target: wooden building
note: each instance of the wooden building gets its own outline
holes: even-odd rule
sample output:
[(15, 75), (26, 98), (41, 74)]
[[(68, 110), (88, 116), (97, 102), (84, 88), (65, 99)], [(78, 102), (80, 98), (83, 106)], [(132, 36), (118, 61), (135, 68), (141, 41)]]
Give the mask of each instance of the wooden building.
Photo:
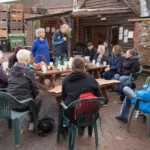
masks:
[(77, 32), (73, 32), (76, 34), (75, 42), (78, 43), (83, 43), (85, 44), (90, 41), (93, 42), (96, 48), (99, 44), (103, 44), (104, 41), (108, 41), (110, 46), (113, 45), (118, 44), (122, 47), (123, 51), (127, 51), (126, 50), (131, 48), (134, 46), (133, 35), (134, 27), (134, 23), (130, 22), (128, 22), (128, 19), (137, 18), (137, 13), (123, 0), (84, 0), (80, 5), (76, 4), (78, 5), (78, 9), (74, 9), (73, 11), (73, 15), (75, 19), (75, 21), (77, 25)]
[[(32, 33), (32, 40), (29, 40), (33, 41), (35, 37), (34, 36), (35, 29), (38, 26), (34, 27), (34, 22), (39, 21), (40, 23), (39, 27), (43, 27), (48, 31), (50, 27), (50, 31), (46, 33), (46, 37), (48, 40), (51, 47), (52, 47), (51, 39), (53, 32), (54, 29), (58, 29), (62, 23), (70, 22), (69, 23), (73, 30), (72, 47), (74, 46), (74, 48), (79, 44), (77, 43), (82, 43), (84, 46), (89, 41), (93, 42), (95, 47), (96, 47), (100, 44), (104, 44), (102, 43), (107, 40), (110, 46), (117, 44), (119, 44), (125, 52), (128, 49), (132, 48), (134, 45), (133, 37), (134, 27), (134, 23), (132, 22), (128, 22), (128, 19), (136, 18), (138, 17), (138, 13), (130, 6), (125, 2), (125, 0), (86, 0), (78, 1), (76, 0), (76, 5), (77, 6), (73, 5), (73, 11), (66, 11), (44, 15), (34, 17), (26, 18), (26, 22), (28, 22), (28, 24), (32, 24), (33, 28), (32, 32), (28, 31), (26, 32)], [(30, 46), (32, 42), (28, 43), (26, 44)], [(72, 48), (69, 50), (71, 51), (74, 49)], [(66, 20), (66, 22), (63, 21)]]

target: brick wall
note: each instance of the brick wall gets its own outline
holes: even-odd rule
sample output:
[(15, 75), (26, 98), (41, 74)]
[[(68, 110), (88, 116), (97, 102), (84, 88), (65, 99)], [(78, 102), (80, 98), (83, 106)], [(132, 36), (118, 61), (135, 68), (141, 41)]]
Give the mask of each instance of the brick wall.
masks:
[(144, 22), (139, 22), (135, 23), (134, 36), (134, 44), (138, 49), (141, 54), (141, 58), (140, 60), (141, 64), (145, 66), (149, 66), (150, 68), (150, 21), (142, 21)]

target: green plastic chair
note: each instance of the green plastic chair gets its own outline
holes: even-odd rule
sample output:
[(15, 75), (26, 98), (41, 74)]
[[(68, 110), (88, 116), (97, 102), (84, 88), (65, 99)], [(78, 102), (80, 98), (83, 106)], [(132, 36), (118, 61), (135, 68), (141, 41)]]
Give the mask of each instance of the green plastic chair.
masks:
[[(61, 140), (60, 139), (61, 130), (63, 125), (63, 119), (65, 118), (69, 121), (69, 125), (68, 150), (74, 150), (74, 146), (76, 134), (77, 128), (84, 127), (88, 127), (88, 133), (90, 137), (92, 134), (92, 130), (94, 126), (95, 136), (96, 150), (98, 150), (98, 135), (96, 122), (99, 116), (99, 109), (102, 105), (106, 104), (107, 100), (102, 97), (99, 98), (88, 99), (82, 100), (78, 100), (73, 102), (68, 106), (67, 106), (63, 103), (60, 104), (59, 116), (58, 120), (57, 135), (57, 141)], [(64, 111), (72, 108), (75, 109), (76, 109), (76, 121), (70, 120), (65, 116)], [(81, 111), (82, 109), (82, 113)]]
[[(19, 102), (16, 98), (9, 94), (5, 92), (0, 92), (0, 118), (4, 118), (8, 120), (8, 124), (9, 128), (12, 128), (13, 130), (14, 136), (14, 140), (17, 148), (18, 146), (19, 148), (20, 142), (20, 136), (21, 122), (25, 116), (27, 116), (30, 112), (32, 115), (32, 117), (34, 122), (36, 126), (36, 132), (37, 130), (37, 122), (35, 112), (35, 106), (33, 101), (34, 100), (30, 98), (25, 100), (20, 101)], [(11, 109), (11, 103), (9, 102), (16, 102), (14, 103), (29, 105), (29, 109), (28, 111), (20, 112), (15, 111)]]
[(136, 82), (136, 80), (132, 80), (133, 76), (133, 75), (138, 74), (140, 74), (142, 72), (143, 68), (144, 67), (140, 66), (139, 71), (135, 73), (131, 73), (129, 79), (125, 81), (127, 83), (125, 84), (131, 85), (131, 84)]
[(7, 92), (7, 88), (0, 88), (0, 91), (3, 92)]
[[(135, 111), (139, 111), (139, 109), (138, 109), (140, 101), (150, 102), (150, 100), (147, 100), (139, 98), (136, 100), (136, 102), (133, 107), (129, 116), (128, 124), (127, 131), (130, 132), (130, 129), (131, 121)], [(141, 113), (147, 118), (148, 122), (148, 137), (150, 140), (150, 113), (145, 113), (140, 110)]]

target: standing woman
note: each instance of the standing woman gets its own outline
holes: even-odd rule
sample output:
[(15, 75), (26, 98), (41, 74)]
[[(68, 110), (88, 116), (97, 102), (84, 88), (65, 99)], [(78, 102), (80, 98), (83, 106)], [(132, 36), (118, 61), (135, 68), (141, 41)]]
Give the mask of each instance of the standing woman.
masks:
[(109, 56), (107, 55), (105, 55), (105, 47), (103, 45), (99, 45), (97, 51), (97, 52), (94, 57), (93, 60), (95, 60), (97, 64), (98, 63), (103, 64), (103, 62), (106, 62), (107, 65), (109, 62)]
[(32, 53), (35, 59), (35, 63), (40, 63), (42, 61), (47, 62), (45, 63), (49, 64), (50, 60), (49, 52), (50, 48), (48, 44), (48, 42), (46, 38), (45, 37), (45, 30), (44, 28), (40, 28), (36, 30), (36, 37), (37, 37), (32, 46)]

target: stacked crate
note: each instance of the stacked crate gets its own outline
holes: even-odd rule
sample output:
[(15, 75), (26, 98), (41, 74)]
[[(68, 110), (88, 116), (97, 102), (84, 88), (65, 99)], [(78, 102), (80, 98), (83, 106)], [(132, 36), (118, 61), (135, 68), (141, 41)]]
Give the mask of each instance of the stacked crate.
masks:
[(8, 31), (8, 11), (9, 9), (7, 4), (0, 4), (0, 41), (1, 49), (0, 50), (5, 51), (7, 51), (7, 45)]
[(0, 4), (0, 38), (7, 38), (8, 36), (8, 5), (6, 4)]
[(9, 32), (12, 33), (23, 33), (24, 28), (23, 27), (23, 6), (19, 4), (11, 4), (9, 10), (10, 10), (9, 17)]

